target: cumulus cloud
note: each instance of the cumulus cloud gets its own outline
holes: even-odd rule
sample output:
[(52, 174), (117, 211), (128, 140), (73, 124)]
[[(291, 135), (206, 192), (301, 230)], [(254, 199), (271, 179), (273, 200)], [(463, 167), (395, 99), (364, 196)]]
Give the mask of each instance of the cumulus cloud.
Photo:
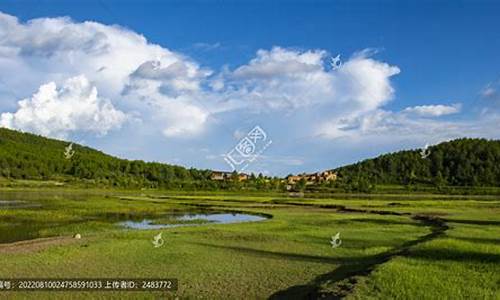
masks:
[(249, 80), (253, 79), (260, 80), (272, 79), (281, 77), (290, 78), (300, 78), (307, 77), (308, 74), (313, 74), (318, 71), (322, 71), (323, 59), (327, 52), (321, 50), (317, 50), (301, 52), (279, 47), (275, 47), (269, 51), (267, 50), (261, 50), (257, 51), (257, 57), (253, 59), (246, 65), (237, 68), (234, 72), (235, 77)]
[[(131, 74), (125, 93), (126, 97), (140, 98), (154, 105), (162, 104), (167, 108), (184, 105), (184, 110), (193, 114), (180, 113), (182, 109), (175, 110), (176, 117), (165, 113), (165, 119), (173, 123), (163, 132), (168, 136), (183, 135), (202, 132), (211, 115), (238, 110), (249, 113), (266, 111), (271, 114), (283, 111), (289, 112), (308, 107), (322, 106), (331, 112), (331, 118), (346, 114), (350, 116), (375, 109), (389, 101), (392, 97), (394, 91), (390, 82), (390, 77), (400, 72), (398, 68), (362, 55), (356, 55), (346, 61), (340, 69), (328, 68), (328, 56), (326, 51), (320, 50), (304, 51), (274, 47), (270, 50), (259, 50), (250, 62), (233, 70), (226, 68), (216, 75), (213, 71), (191, 64), (183, 64), (179, 62), (165, 65), (158, 61), (149, 61), (142, 64)], [(186, 124), (186, 128), (174, 128), (182, 124)], [(154, 112), (166, 112), (166, 109), (159, 109)]]
[(328, 63), (329, 56), (325, 50), (310, 50), (304, 51), (274, 47), (270, 50), (259, 50), (256, 55), (249, 63), (238, 68), (231, 72), (226, 72), (226, 98), (240, 99), (248, 105), (260, 108), (276, 110), (284, 109), (291, 110), (314, 106), (328, 105), (333, 114), (358, 113), (376, 108), (388, 102), (392, 97), (394, 91), (389, 78), (399, 73), (399, 68), (375, 60), (362, 54), (355, 55), (349, 59), (339, 68), (329, 68)]
[(211, 81), (211, 85), (215, 92), (219, 94), (219, 98), (237, 103), (236, 107), (245, 107), (259, 111), (268, 110), (295, 109), (323, 101), (333, 94), (331, 77), (323, 68), (323, 62), (326, 52), (318, 50), (302, 52), (278, 47), (274, 47), (270, 50), (259, 50), (250, 62), (233, 70), (226, 69)]
[[(168, 137), (182, 137), (189, 136), (193, 134), (197, 134), (203, 130), (203, 125), (207, 121), (208, 113), (198, 107), (194, 105), (178, 104), (174, 102), (165, 108), (167, 112), (166, 117), (169, 125), (163, 130), (163, 134)], [(179, 111), (179, 113), (170, 115), (167, 113), (171, 111)]]
[[(135, 94), (164, 93), (174, 96), (195, 92), (200, 89), (200, 83), (211, 71), (200, 68), (198, 64), (179, 53), (173, 52), (163, 47), (150, 43), (141, 35), (122, 27), (105, 25), (95, 22), (87, 22), (77, 23), (68, 18), (41, 18), (22, 23), (12, 16), (0, 12), (0, 74), (4, 81), (5, 87), (0, 87), (0, 95), (7, 94), (8, 89), (17, 91), (41, 89), (46, 82), (53, 82), (58, 85), (64, 84), (67, 79), (82, 74), (94, 84), (102, 96), (110, 100), (116, 106), (141, 112), (140, 118), (158, 121), (157, 127), (162, 128), (170, 132), (175, 124), (170, 124), (168, 120), (177, 120), (190, 117), (189, 112), (193, 113), (193, 118), (199, 122), (177, 122), (176, 124), (186, 124), (188, 130), (176, 130), (183, 133), (198, 132), (192, 128), (207, 118), (200, 118), (199, 112), (202, 108), (194, 109), (192, 103), (182, 107), (180, 102), (176, 106), (160, 101), (153, 104), (141, 98), (133, 99), (129, 97), (125, 101), (123, 96), (125, 92), (136, 89), (141, 90)], [(159, 110), (164, 114), (167, 109), (170, 118), (149, 118)], [(17, 76), (7, 76), (7, 74), (17, 74)]]
[(424, 117), (428, 116), (431, 117), (437, 117), (445, 115), (455, 114), (460, 112), (461, 108), (461, 104), (456, 104), (450, 105), (427, 105), (408, 107), (402, 112), (417, 114), (416, 115)]
[(200, 92), (178, 92), (176, 93), (171, 90), (167, 91), (162, 90), (162, 82), (154, 80), (141, 81), (136, 81), (133, 85), (122, 98), (128, 108), (142, 116), (142, 120), (147, 123), (154, 124), (161, 127), (161, 133), (166, 137), (170, 138), (177, 137), (185, 138), (198, 135), (203, 132), (210, 115), (210, 109), (206, 106), (199, 105), (199, 99), (204, 94)]
[(344, 103), (352, 102), (363, 111), (372, 110), (385, 104), (392, 99), (394, 93), (394, 89), (390, 80), (392, 76), (399, 74), (400, 68), (364, 56), (364, 52), (355, 56), (343, 64), (339, 71), (338, 84), (341, 96)]
[[(480, 93), (482, 109), (480, 117), (470, 114), (452, 118), (438, 117), (461, 113), (461, 104), (416, 105), (397, 111), (390, 110), (388, 105), (395, 97), (394, 79), (401, 71), (398, 67), (377, 58), (372, 50), (362, 50), (332, 66), (330, 58), (338, 56), (323, 49), (296, 49), (277, 47), (257, 50), (253, 58), (239, 66), (214, 70), (201, 65), (186, 55), (152, 43), (139, 33), (119, 26), (90, 22), (77, 22), (67, 18), (43, 18), (20, 22), (16, 17), (0, 13), (0, 125), (57, 137), (66, 137), (82, 131), (102, 136), (120, 128), (119, 134), (113, 134), (105, 142), (123, 155), (132, 155), (140, 158), (149, 157), (150, 149), (157, 149), (159, 158), (184, 157), (183, 163), (203, 165), (196, 156), (188, 158), (184, 146), (220, 144), (237, 129), (263, 125), (279, 146), (274, 147), (261, 158), (268, 163), (286, 165), (286, 170), (299, 165), (309, 168), (311, 159), (317, 158), (319, 167), (324, 167), (325, 156), (315, 154), (321, 147), (334, 148), (351, 153), (353, 142), (365, 150), (375, 144), (391, 145), (392, 149), (417, 143), (433, 143), (445, 139), (463, 136), (498, 137), (500, 90), (498, 82), (489, 83)], [(140, 145), (130, 153), (123, 152), (132, 136)], [(208, 50), (223, 47), (218, 44), (198, 44), (194, 48)], [(141, 122), (126, 123), (132, 116)], [(197, 137), (198, 141), (187, 141), (191, 137)], [(224, 151), (233, 146), (223, 144)], [(245, 129), (235, 135), (247, 134)]]
[(96, 87), (91, 85), (84, 75), (68, 79), (59, 89), (54, 82), (52, 82), (42, 85), (39, 89), (32, 97), (19, 101), (19, 107), (17, 111), (13, 113), (2, 113), (0, 116), (0, 126), (28, 131), (48, 136), (59, 137), (66, 137), (68, 133), (76, 131), (88, 131), (103, 135), (112, 129), (119, 128), (126, 119), (126, 115), (122, 112), (114, 108), (110, 101), (104, 98), (98, 97), (98, 92)]
[(173, 63), (156, 60), (157, 61), (147, 61), (142, 64), (129, 76), (133, 86), (133, 82), (139, 80), (144, 80), (155, 81), (159, 83), (158, 86), (163, 88), (163, 90), (158, 90), (161, 92), (168, 88), (179, 93), (192, 91), (196, 91), (200, 89), (200, 85), (203, 79), (211, 74), (211, 71), (199, 68), (199, 66), (187, 60), (173, 62)]
[[(233, 70), (225, 69), (217, 73), (200, 65), (185, 55), (148, 42), (143, 36), (122, 27), (105, 25), (95, 22), (78, 23), (68, 18), (41, 18), (22, 23), (15, 17), (0, 13), (0, 75), (16, 72), (19, 76), (6, 77), (5, 85), (14, 90), (28, 89), (33, 91), (39, 89), (48, 81), (61, 86), (69, 78), (82, 74), (92, 82), (102, 97), (111, 100), (109, 104), (136, 115), (145, 122), (155, 122), (156, 126), (167, 137), (196, 135), (200, 133), (217, 114), (234, 111), (257, 112), (267, 111), (273, 113), (319, 106), (331, 114), (326, 118), (330, 121), (345, 117), (353, 118), (362, 114), (379, 108), (392, 99), (394, 91), (389, 78), (399, 73), (398, 67), (370, 58), (365, 51), (352, 56), (337, 69), (328, 66), (329, 53), (324, 50), (302, 50), (274, 47), (269, 50), (259, 50), (254, 58), (247, 63)], [(5, 114), (4, 123), (13, 126), (14, 119), (6, 121), (16, 113)], [(36, 128), (42, 133), (49, 129)], [(49, 133), (54, 134), (55, 126)]]
[[(495, 126), (494, 117), (490, 116), (481, 121), (455, 121), (436, 118), (461, 112), (461, 104), (446, 105), (440, 104), (407, 107), (401, 111), (390, 111), (386, 106), (394, 99), (395, 91), (392, 80), (400, 71), (399, 67), (375, 58), (373, 51), (360, 51), (333, 67), (330, 62), (332, 54), (323, 49), (294, 49), (279, 47), (258, 50), (250, 61), (234, 68), (224, 67), (218, 71), (205, 67), (186, 55), (149, 42), (144, 36), (123, 27), (92, 22), (76, 22), (68, 18), (43, 18), (22, 22), (15, 17), (0, 13), (0, 112), (0, 125), (52, 136), (64, 137), (79, 130), (102, 135), (123, 125), (129, 115), (141, 119), (140, 128), (124, 127), (156, 137), (155, 133), (168, 138), (201, 136), (208, 127), (239, 123), (227, 131), (232, 132), (246, 120), (268, 119), (270, 125), (286, 131), (291, 141), (306, 137), (367, 139), (400, 134), (409, 137), (431, 135), (442, 136), (444, 131), (454, 134), (486, 132), (485, 126)], [(486, 86), (480, 95), (491, 103), (497, 103), (499, 87), (496, 83)], [(203, 48), (208, 45), (199, 44), (194, 47)]]

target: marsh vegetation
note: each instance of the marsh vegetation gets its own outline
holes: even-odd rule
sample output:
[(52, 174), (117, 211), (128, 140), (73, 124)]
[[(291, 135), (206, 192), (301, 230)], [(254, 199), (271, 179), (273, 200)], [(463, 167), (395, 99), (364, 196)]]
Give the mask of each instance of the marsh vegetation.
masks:
[[(357, 299), (376, 298), (435, 299), (439, 298), (468, 299), (495, 299), (499, 297), (500, 233), (500, 200), (494, 197), (458, 197), (411, 195), (356, 197), (291, 198), (284, 196), (273, 196), (209, 193), (192, 195), (164, 192), (108, 192), (105, 196), (98, 190), (80, 195), (74, 191), (65, 196), (60, 194), (26, 192), (30, 203), (38, 203), (38, 207), (0, 208), (0, 231), (4, 240), (0, 247), (0, 277), (69, 277), (119, 277), (129, 273), (139, 277), (175, 277), (179, 279), (179, 291), (165, 295), (170, 298), (220, 298), (237, 299), (244, 295), (248, 298), (288, 298), (292, 295), (303, 298), (329, 296)], [(198, 225), (161, 228), (166, 245), (155, 249), (150, 242), (160, 229), (126, 230), (116, 222), (125, 218), (141, 221), (146, 216), (161, 223), (172, 221), (172, 214), (178, 216), (201, 209), (228, 213), (273, 216), (257, 222), (222, 224), (201, 221), (198, 216), (180, 221), (194, 222)], [(52, 299), (56, 296), (85, 299), (89, 297), (134, 298), (154, 298), (166, 294), (137, 292), (129, 293), (100, 292), (47, 294), (32, 292), (28, 293), (2, 293), (9, 298), (24, 298), (28, 295), (40, 299)], [(337, 232), (341, 232), (342, 246), (332, 249), (329, 241)], [(35, 233), (14, 238), (5, 239), (4, 233), (22, 231)], [(21, 238), (32, 242), (7, 243)], [(77, 240), (70, 237), (79, 232), (83, 238)]]

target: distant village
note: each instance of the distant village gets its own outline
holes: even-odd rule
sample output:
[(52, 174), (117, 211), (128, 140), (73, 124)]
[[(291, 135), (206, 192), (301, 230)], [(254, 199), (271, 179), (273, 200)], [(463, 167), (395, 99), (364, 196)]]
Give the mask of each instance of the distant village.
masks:
[(329, 181), (333, 181), (337, 180), (337, 173), (333, 171), (322, 171), (324, 172), (319, 172), (310, 174), (302, 173), (304, 174), (294, 175), (290, 175), (286, 177), (286, 180), (288, 184), (292, 184), (293, 185), (297, 183), (302, 180), (305, 181), (305, 184), (308, 185), (316, 184), (325, 182)]
[[(330, 181), (334, 181), (337, 180), (337, 173), (333, 171), (325, 171), (309, 174), (304, 173), (297, 175), (290, 175), (283, 179), (283, 183), (287, 183), (289, 186), (293, 186), (302, 181), (306, 185), (311, 185), (318, 184)], [(249, 179), (250, 175), (243, 173), (230, 172), (222, 171), (213, 171), (211, 174), (211, 180), (217, 181), (234, 180), (233, 176), (237, 176), (237, 181), (245, 181)]]
[(233, 180), (233, 176), (237, 175), (238, 181), (247, 181), (250, 176), (247, 174), (243, 173), (239, 173), (222, 171), (212, 171), (210, 179), (216, 181)]

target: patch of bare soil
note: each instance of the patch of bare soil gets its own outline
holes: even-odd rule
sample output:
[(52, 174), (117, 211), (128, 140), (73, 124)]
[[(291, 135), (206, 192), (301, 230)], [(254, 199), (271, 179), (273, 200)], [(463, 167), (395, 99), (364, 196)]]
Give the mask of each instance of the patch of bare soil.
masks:
[(12, 243), (0, 244), (0, 254), (17, 253), (25, 253), (38, 252), (52, 246), (65, 245), (82, 241), (81, 239), (76, 239), (70, 236), (57, 236), (59, 237), (39, 238), (30, 240), (14, 242)]

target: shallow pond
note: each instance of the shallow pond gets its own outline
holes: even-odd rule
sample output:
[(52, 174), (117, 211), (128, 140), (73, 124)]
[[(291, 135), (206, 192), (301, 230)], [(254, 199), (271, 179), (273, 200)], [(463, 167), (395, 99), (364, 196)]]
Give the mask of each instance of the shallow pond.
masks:
[[(188, 211), (181, 212), (177, 211), (154, 215), (130, 213), (106, 213), (88, 216), (69, 221), (61, 222), (33, 222), (21, 219), (0, 219), (0, 244), (33, 239), (47, 236), (47, 231), (56, 227), (60, 227), (71, 226), (78, 223), (83, 224), (87, 222), (102, 222), (108, 224), (113, 224), (124, 229), (137, 229), (142, 230), (186, 226), (193, 226), (207, 224), (223, 224), (262, 221), (271, 216), (258, 215), (239, 212), (200, 210)], [(11, 201), (1, 201), (5, 202), (11, 202), (7, 205), (12, 205)], [(21, 204), (27, 204), (23, 200)], [(5, 209), (5, 207), (0, 207), (0, 209)], [(14, 208), (22, 208), (18, 206)]]
[(156, 229), (186, 226), (193, 226), (207, 224), (222, 224), (237, 223), (261, 221), (267, 219), (265, 216), (241, 213), (217, 212), (206, 212), (202, 213), (198, 213), (174, 214), (164, 215), (158, 218), (154, 219), (145, 218), (139, 221), (131, 220), (117, 223), (125, 228), (146, 230), (149, 229)]

